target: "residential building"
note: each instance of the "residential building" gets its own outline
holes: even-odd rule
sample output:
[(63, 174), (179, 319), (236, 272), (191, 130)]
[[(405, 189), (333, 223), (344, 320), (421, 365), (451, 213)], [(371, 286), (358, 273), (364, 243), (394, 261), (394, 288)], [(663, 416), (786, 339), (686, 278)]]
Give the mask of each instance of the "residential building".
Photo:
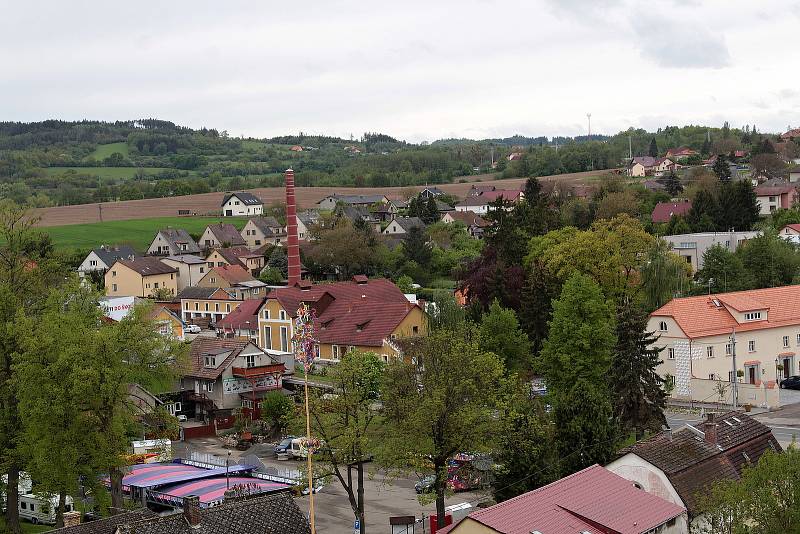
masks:
[(472, 211), (481, 215), (486, 214), (490, 208), (490, 204), (502, 198), (510, 202), (517, 202), (525, 196), (521, 190), (501, 190), (495, 189), (490, 191), (485, 191), (476, 196), (469, 196), (454, 207), (455, 211)]
[(642, 490), (624, 478), (597, 464), (542, 487), (489, 507), (472, 512), (459, 522), (438, 531), (442, 534), (637, 534), (686, 534), (686, 511), (683, 506)]
[(153, 308), (150, 313), (150, 317), (154, 322), (159, 333), (166, 337), (168, 337), (181, 341), (185, 340), (184, 323), (172, 310), (162, 305)]
[[(662, 236), (670, 244), (673, 252), (684, 258), (692, 266), (693, 272), (702, 269), (704, 264), (704, 253), (713, 246), (720, 245), (733, 253), (743, 242), (761, 235), (761, 231), (744, 231), (740, 232), (733, 231), (729, 232), (707, 232)], [(724, 280), (719, 282), (724, 284)]]
[(200, 248), (190, 235), (185, 230), (178, 228), (166, 228), (158, 232), (148, 248), (147, 253), (149, 255), (167, 256), (172, 255), (195, 254), (200, 253)]
[(685, 159), (698, 154), (698, 152), (690, 148), (685, 146), (680, 146), (682, 147), (668, 149), (665, 155), (666, 157), (676, 161), (683, 159)]
[(132, 247), (125, 245), (118, 245), (108, 246), (104, 245), (92, 250), (83, 261), (78, 268), (78, 272), (81, 277), (87, 272), (99, 271), (104, 272), (108, 270), (116, 261), (124, 259), (127, 260), (133, 259), (137, 256)]
[(143, 257), (130, 260), (117, 260), (105, 274), (105, 295), (110, 296), (124, 296), (151, 297), (158, 289), (166, 289), (174, 296), (177, 292), (177, 270), (161, 262), (159, 258), (151, 257)]
[(655, 164), (656, 158), (649, 156), (637, 156), (632, 159), (628, 166), (627, 172), (628, 176), (637, 177), (643, 177), (652, 174)]
[(467, 196), (471, 197), (474, 196), (480, 196), (482, 193), (490, 191), (495, 191), (497, 187), (493, 185), (473, 184), (470, 188)]
[(779, 235), (783, 238), (790, 241), (797, 242), (800, 240), (800, 224), (788, 224), (781, 228)]
[(459, 222), (465, 225), (469, 234), (474, 238), (478, 238), (482, 237), (485, 228), (489, 226), (489, 222), (484, 219), (477, 214), (471, 211), (448, 211), (442, 218), (442, 222), (448, 224), (456, 222)]
[(223, 319), (240, 305), (241, 301), (223, 289), (215, 287), (202, 287), (192, 286), (186, 288), (179, 293), (174, 300), (180, 302), (181, 316), (185, 323), (206, 325), (210, 323), (217, 323)]
[(383, 203), (377, 204), (372, 206), (370, 210), (371, 214), (377, 219), (382, 222), (387, 222), (392, 220), (397, 214), (399, 210), (392, 202), (387, 203)]
[(214, 288), (223, 288), (237, 299), (242, 300), (248, 298), (263, 296), (267, 289), (266, 284), (256, 279), (245, 269), (240, 265), (224, 265), (212, 267), (209, 271), (197, 284), (199, 287)]
[[(675, 379), (674, 397), (700, 399), (707, 395), (705, 382), (711, 384), (715, 381), (731, 382), (737, 377), (740, 387), (738, 404), (775, 405), (769, 396), (776, 394), (775, 380), (800, 373), (800, 308), (794, 304), (800, 301), (800, 285), (787, 286), (673, 299), (650, 315), (647, 329), (660, 337), (654, 346), (663, 347), (662, 360), (656, 371), (663, 377), (669, 375)], [(734, 350), (736, 355), (736, 368), (732, 367)]]
[(794, 184), (780, 178), (773, 178), (764, 182), (755, 188), (756, 197), (760, 207), (760, 215), (768, 215), (779, 209), (789, 209), (798, 199), (797, 184)]
[(425, 230), (425, 223), (418, 217), (397, 217), (391, 221), (387, 227), (383, 230), (383, 234), (389, 235), (400, 234), (407, 234), (412, 228), (417, 227)]
[(653, 170), (653, 174), (656, 176), (663, 176), (663, 175), (676, 170), (676, 163), (670, 158), (665, 157), (663, 158), (659, 158), (655, 160)]
[(261, 217), (251, 218), (245, 225), (240, 234), (249, 248), (254, 249), (267, 244), (279, 245), (285, 242), (287, 238), (287, 233), (285, 228), (273, 217), (269, 216)]
[(216, 322), (215, 327), (219, 337), (245, 339), (257, 344), (259, 344), (258, 314), (265, 301), (265, 297), (259, 298), (247, 299), (240, 302), (238, 307), (221, 320)]
[(445, 194), (445, 192), (437, 187), (426, 187), (419, 192), (419, 197), (426, 199), (433, 198), (440, 196)]
[[(50, 531), (56, 534), (269, 534), (310, 534), (310, 524), (288, 491), (244, 498), (226, 497), (223, 503), (212, 506), (202, 503), (197, 495), (190, 495), (182, 498), (182, 512), (158, 515), (148, 511), (127, 512), (87, 523)], [(206, 486), (213, 484), (206, 477)], [(221, 480), (224, 491), (225, 481), (224, 476)], [(193, 480), (198, 486), (203, 484)], [(241, 484), (242, 480), (238, 478), (237, 483)], [(257, 478), (253, 481), (263, 482)]]
[(169, 256), (160, 259), (163, 263), (177, 270), (177, 290), (180, 291), (187, 287), (196, 285), (205, 274), (207, 270), (206, 260), (198, 256), (189, 254)]
[(796, 129), (791, 129), (784, 133), (780, 136), (783, 141), (792, 141), (796, 139), (800, 139), (800, 128), (794, 128)]
[(225, 223), (209, 224), (202, 234), (199, 242), (200, 246), (207, 250), (217, 247), (247, 246), (246, 242), (234, 225)]
[(235, 192), (233, 193), (227, 193), (224, 197), (221, 205), (223, 216), (248, 216), (261, 215), (263, 212), (263, 202), (253, 194), (245, 192)]
[(53, 534), (116, 534), (119, 528), (131, 523), (137, 523), (143, 520), (156, 518), (158, 515), (147, 508), (139, 508), (132, 510), (125, 510), (120, 513), (85, 523), (81, 523), (81, 513), (77, 511), (72, 513), (64, 513), (64, 527), (48, 531)]
[(298, 240), (310, 240), (310, 228), (319, 223), (320, 219), (318, 211), (309, 210), (296, 214), (298, 233)]
[(381, 223), (380, 219), (371, 213), (368, 207), (364, 206), (346, 205), (340, 205), (335, 208), (334, 213), (339, 217), (350, 220), (354, 224), (359, 221), (365, 223), (373, 228), (377, 232), (381, 232)]
[(208, 269), (229, 265), (238, 265), (244, 268), (253, 276), (257, 276), (265, 265), (265, 260), (264, 256), (256, 251), (251, 252), (249, 248), (245, 246), (236, 246), (238, 247), (218, 248), (213, 249), (205, 260)]
[(381, 279), (370, 280), (360, 275), (348, 282), (313, 285), (304, 280), (294, 287), (272, 289), (258, 315), (260, 347), (265, 350), (286, 353), (290, 350), (296, 312), (303, 302), (316, 310), (316, 333), (319, 344), (318, 353), (322, 362), (335, 363), (352, 349), (374, 352), (382, 356), (385, 361), (402, 356), (402, 350), (393, 340), (425, 334), (427, 326), (425, 314), (420, 306), (410, 303), (400, 289), (389, 280)]
[(325, 210), (334, 210), (337, 204), (342, 204), (354, 206), (365, 206), (367, 207), (379, 203), (386, 203), (390, 200), (384, 195), (344, 195), (332, 194), (324, 198), (317, 203), (317, 208)]
[(522, 159), (523, 155), (523, 153), (519, 152), (512, 152), (507, 156), (507, 160), (510, 161), (517, 161)]
[(187, 367), (179, 381), (180, 391), (190, 392), (188, 401), (195, 403), (195, 418), (214, 411), (246, 407), (254, 409), (255, 404), (248, 404), (261, 398), (268, 392), (281, 389), (285, 366), (248, 340), (225, 339), (199, 336), (192, 340)]
[(681, 199), (677, 201), (661, 202), (656, 204), (651, 215), (651, 219), (653, 223), (664, 223), (669, 222), (672, 216), (681, 216), (685, 217), (691, 209), (692, 204), (689, 199)]
[(738, 480), (744, 468), (757, 463), (763, 454), (768, 451), (781, 452), (781, 448), (768, 427), (756, 420), (739, 412), (729, 412), (717, 417), (710, 412), (706, 421), (696, 427), (688, 424), (680, 430), (667, 430), (622, 450), (620, 456), (606, 466), (608, 470), (632, 482), (638, 488), (687, 510), (689, 524), (683, 523), (679, 532), (686, 532), (704, 523), (700, 501), (713, 485), (721, 482)]

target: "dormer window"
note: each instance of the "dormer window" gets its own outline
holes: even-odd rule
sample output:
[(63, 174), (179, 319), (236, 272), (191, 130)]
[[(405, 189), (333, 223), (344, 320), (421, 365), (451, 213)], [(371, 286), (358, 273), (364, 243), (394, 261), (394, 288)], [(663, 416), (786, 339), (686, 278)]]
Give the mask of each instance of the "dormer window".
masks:
[(207, 355), (206, 357), (205, 355), (204, 363), (205, 367), (210, 368), (215, 368), (216, 366), (216, 360), (215, 356), (211, 355)]
[(668, 329), (666, 321), (660, 321), (659, 326), (659, 331), (664, 332), (666, 332)]
[(747, 321), (761, 320), (762, 316), (762, 312), (758, 311), (759, 312), (746, 312), (744, 315), (744, 319)]

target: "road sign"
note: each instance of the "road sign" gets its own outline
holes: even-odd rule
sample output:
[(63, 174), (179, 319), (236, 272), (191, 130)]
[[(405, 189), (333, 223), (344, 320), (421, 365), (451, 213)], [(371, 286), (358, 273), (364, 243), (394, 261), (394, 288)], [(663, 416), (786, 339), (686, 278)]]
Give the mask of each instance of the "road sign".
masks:
[(357, 518), (355, 521), (354, 519), (354, 528), (353, 526), (354, 533), (356, 533), (360, 532), (360, 522)]

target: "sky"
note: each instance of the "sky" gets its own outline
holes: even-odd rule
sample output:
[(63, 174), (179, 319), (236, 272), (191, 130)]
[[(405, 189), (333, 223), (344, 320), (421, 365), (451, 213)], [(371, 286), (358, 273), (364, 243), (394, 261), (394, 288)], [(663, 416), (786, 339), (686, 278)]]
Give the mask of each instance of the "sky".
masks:
[(267, 137), (299, 133), (358, 137), (366, 131), (386, 133), (415, 143), (453, 137), (478, 139), (522, 135), (586, 135), (590, 112), (592, 133), (613, 134), (631, 127), (652, 130), (669, 125), (702, 124), (720, 127), (725, 120), (735, 127), (755, 124), (759, 131), (783, 132), (788, 126), (800, 127), (800, 74), (794, 37), (800, 24), (800, 0), (648, 0), (546, 0), (500, 1), (483, 0), (371, 1), (306, 0), (301, 2), (172, 0), (135, 2), (0, 0), (0, 121), (159, 118), (187, 126), (216, 128), (233, 136)]

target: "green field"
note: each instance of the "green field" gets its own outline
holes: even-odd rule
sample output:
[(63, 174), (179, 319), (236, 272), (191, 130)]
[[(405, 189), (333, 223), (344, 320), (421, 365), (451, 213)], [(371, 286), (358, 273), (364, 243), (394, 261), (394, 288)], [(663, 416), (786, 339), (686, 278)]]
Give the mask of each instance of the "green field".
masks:
[(129, 155), (129, 148), (126, 142), (120, 142), (116, 143), (112, 143), (99, 145), (89, 157), (98, 160), (102, 160), (116, 152), (120, 153), (126, 157)]
[[(47, 227), (42, 228), (43, 232), (49, 234), (55, 246), (60, 249), (90, 249), (105, 244), (128, 244), (138, 251), (143, 252), (151, 242), (158, 230), (169, 226), (182, 228), (191, 234), (200, 234), (208, 224), (219, 222), (221, 217), (161, 217), (153, 218), (110, 222)], [(248, 218), (228, 218), (224, 220), (240, 229), (246, 224)]]
[[(61, 175), (71, 170), (78, 174), (85, 174), (98, 176), (105, 180), (126, 180), (132, 178), (139, 167), (50, 167), (46, 169), (48, 176)], [(167, 169), (166, 168), (150, 167), (142, 168), (146, 174), (153, 175)]]

